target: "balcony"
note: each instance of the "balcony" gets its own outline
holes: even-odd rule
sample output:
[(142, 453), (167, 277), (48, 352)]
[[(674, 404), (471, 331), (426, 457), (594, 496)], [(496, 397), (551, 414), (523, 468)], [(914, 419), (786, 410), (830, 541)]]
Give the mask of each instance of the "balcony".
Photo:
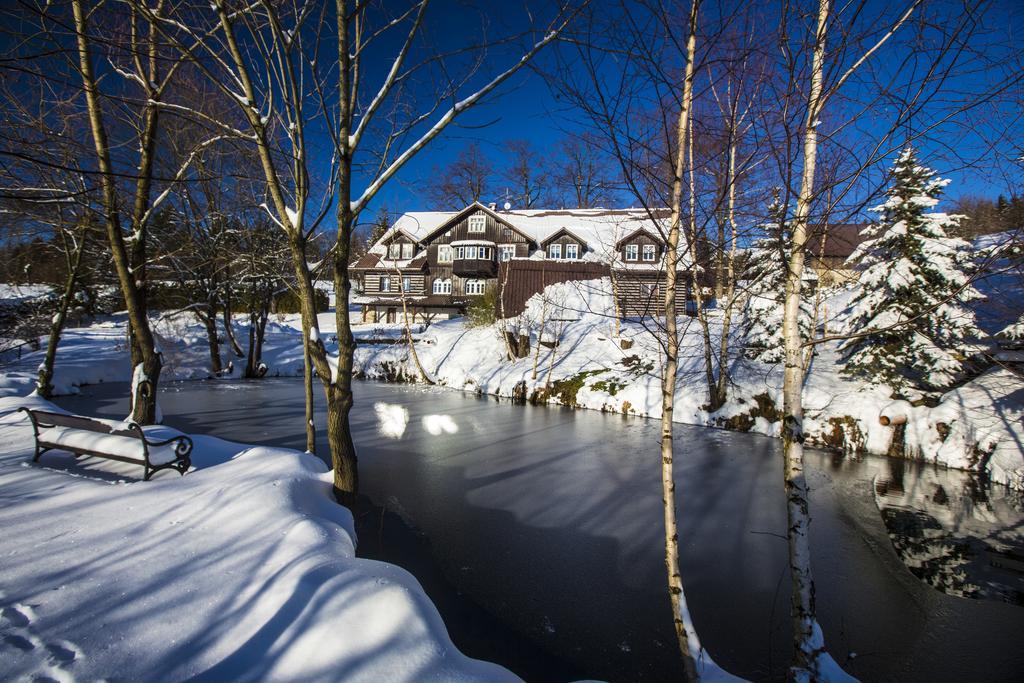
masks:
[(456, 259), (453, 260), (452, 268), (455, 275), (466, 278), (492, 278), (497, 277), (497, 262), (493, 259)]
[(495, 243), (481, 240), (464, 240), (451, 243), (454, 258), (452, 266), (454, 274), (461, 277), (480, 278), (492, 278), (497, 276), (497, 265)]

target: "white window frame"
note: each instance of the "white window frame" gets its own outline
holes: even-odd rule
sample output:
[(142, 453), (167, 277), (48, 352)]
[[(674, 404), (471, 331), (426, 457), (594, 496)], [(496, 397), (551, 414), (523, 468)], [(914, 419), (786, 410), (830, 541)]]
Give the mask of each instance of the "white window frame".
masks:
[(550, 244), (547, 248), (547, 258), (552, 259), (560, 260), (562, 257), (562, 244)]
[(641, 283), (641, 294), (648, 300), (657, 299), (659, 288), (657, 283)]
[(503, 262), (509, 261), (515, 256), (517, 249), (515, 245), (503, 245), (499, 247), (499, 260)]
[(636, 244), (627, 244), (624, 251), (625, 253), (625, 261), (637, 261), (639, 257), (639, 246)]
[(402, 291), (407, 293), (411, 291), (411, 276), (402, 276)]
[(433, 294), (451, 294), (452, 290), (452, 281), (449, 279), (435, 279), (433, 283)]
[(656, 245), (650, 244), (644, 244), (642, 253), (643, 261), (648, 262), (654, 262), (656, 259), (656, 251), (657, 253)]
[(390, 292), (390, 276), (385, 275), (381, 275), (379, 281), (379, 291), (384, 292)]
[(570, 260), (575, 260), (579, 259), (579, 245), (574, 243), (570, 243), (565, 245), (565, 259)]
[(484, 233), (486, 230), (486, 217), (480, 214), (473, 214), (468, 219), (468, 233)]
[(465, 281), (464, 290), (466, 295), (481, 295), (485, 293), (486, 287), (486, 280), (476, 279), (469, 279)]
[(394, 260), (399, 258), (401, 253), (401, 245), (396, 242), (392, 242), (388, 248), (388, 258)]
[(408, 242), (402, 244), (402, 259), (411, 259), (414, 254), (414, 245)]
[(453, 248), (447, 244), (443, 244), (438, 246), (438, 257), (437, 259), (438, 263), (451, 263), (453, 259)]

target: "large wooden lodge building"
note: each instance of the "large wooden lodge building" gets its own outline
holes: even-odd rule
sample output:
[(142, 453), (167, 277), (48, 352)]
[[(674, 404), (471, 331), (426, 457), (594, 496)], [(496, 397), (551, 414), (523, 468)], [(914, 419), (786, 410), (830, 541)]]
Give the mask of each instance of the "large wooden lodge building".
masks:
[[(364, 322), (401, 322), (403, 301), (416, 320), (443, 319), (463, 314), (473, 299), (496, 287), (500, 293), (499, 317), (511, 317), (522, 311), (527, 299), (550, 283), (614, 276), (620, 313), (626, 317), (658, 315), (664, 297), (665, 243), (661, 236), (667, 231), (667, 211), (653, 218), (642, 209), (500, 210), (475, 202), (459, 212), (405, 212), (350, 270), (361, 285), (361, 293), (351, 301), (361, 306)], [(686, 308), (688, 277), (680, 277), (679, 312)], [(690, 263), (683, 246), (679, 263)]]

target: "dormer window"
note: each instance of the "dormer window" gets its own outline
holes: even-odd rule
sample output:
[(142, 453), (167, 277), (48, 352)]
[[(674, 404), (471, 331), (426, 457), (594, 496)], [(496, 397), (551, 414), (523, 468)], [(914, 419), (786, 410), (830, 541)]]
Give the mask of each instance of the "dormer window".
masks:
[(481, 233), (485, 232), (486, 224), (486, 217), (479, 214), (469, 216), (468, 223), (468, 232), (473, 233)]
[(414, 249), (414, 245), (411, 243), (404, 243), (402, 246), (402, 259), (410, 259), (413, 257)]
[(565, 258), (570, 260), (574, 260), (579, 258), (579, 245), (573, 243), (565, 245)]
[(401, 252), (401, 245), (396, 242), (389, 245), (388, 254), (389, 258), (394, 259), (400, 258)]
[(638, 256), (639, 248), (637, 244), (630, 244), (625, 246), (625, 261), (638, 261)]
[(644, 244), (643, 247), (643, 261), (647, 262), (651, 262), (655, 261), (656, 255), (656, 246), (651, 244)]
[(562, 255), (562, 248), (561, 244), (550, 244), (547, 249), (547, 254), (548, 258), (553, 259), (561, 259)]

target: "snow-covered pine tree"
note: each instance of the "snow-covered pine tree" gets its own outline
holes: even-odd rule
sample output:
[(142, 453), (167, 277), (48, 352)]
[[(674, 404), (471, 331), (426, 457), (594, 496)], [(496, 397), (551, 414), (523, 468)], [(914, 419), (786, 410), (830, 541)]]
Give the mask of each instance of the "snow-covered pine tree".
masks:
[(892, 185), (883, 204), (872, 209), (881, 216), (864, 230), (865, 240), (847, 260), (851, 266), (861, 271), (860, 291), (852, 300), (843, 333), (856, 336), (874, 330), (879, 332), (849, 338), (839, 346), (845, 357), (843, 373), (889, 384), (898, 396), (907, 397), (948, 386), (963, 369), (964, 360), (974, 349), (970, 339), (979, 335), (973, 311), (964, 303), (981, 296), (969, 283), (972, 259), (970, 243), (962, 239), (949, 236), (962, 217), (940, 213), (928, 213), (949, 181), (937, 178), (932, 170), (919, 165), (914, 150), (908, 146), (894, 163)]
[(1024, 314), (1022, 314), (1016, 322), (1012, 323), (1000, 331), (997, 335), (998, 337), (1016, 341), (1024, 341)]
[[(766, 228), (767, 236), (757, 241), (752, 249), (747, 272), (748, 287), (744, 313), (743, 331), (746, 357), (768, 363), (781, 363), (784, 358), (784, 349), (782, 325), (785, 293), (785, 280), (789, 261), (791, 240), (785, 222), (785, 210), (776, 197), (769, 208), (770, 222)], [(810, 338), (813, 325), (813, 305), (804, 297), (801, 302), (800, 333), (804, 339)]]

